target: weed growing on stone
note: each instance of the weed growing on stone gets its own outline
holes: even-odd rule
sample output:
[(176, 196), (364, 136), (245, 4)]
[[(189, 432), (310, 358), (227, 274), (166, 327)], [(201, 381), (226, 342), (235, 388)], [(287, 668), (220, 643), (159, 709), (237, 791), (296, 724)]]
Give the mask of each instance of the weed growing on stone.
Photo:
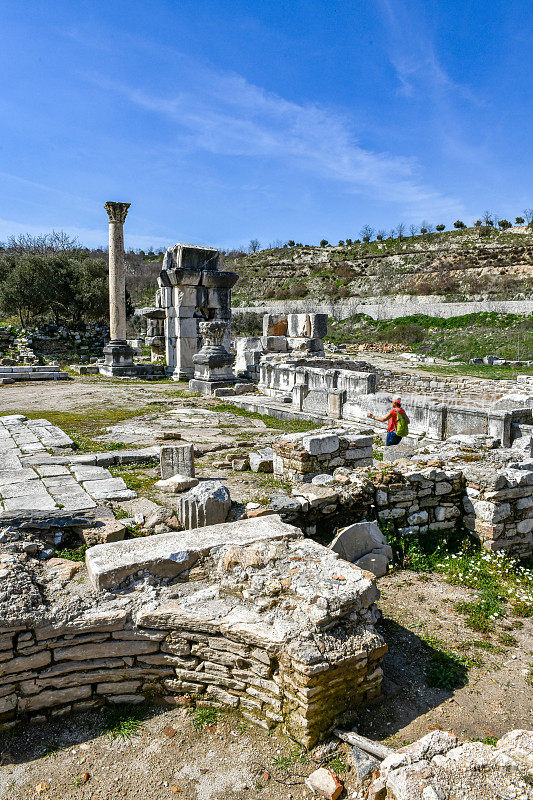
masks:
[(333, 773), (337, 775), (346, 773), (348, 771), (348, 767), (346, 763), (343, 759), (341, 755), (336, 754), (331, 760), (327, 762), (327, 766)]
[(108, 711), (105, 722), (105, 728), (109, 736), (113, 739), (121, 738), (122, 739), (129, 739), (138, 732), (138, 730), (142, 723), (142, 718), (138, 709), (127, 705), (114, 707)]
[(209, 726), (217, 724), (218, 718), (218, 713), (216, 709), (207, 707), (205, 708), (197, 708), (191, 711), (194, 726), (197, 731), (200, 731)]
[(87, 544), (83, 544), (76, 548), (67, 548), (57, 553), (57, 557), (74, 561), (80, 562), (85, 560), (85, 555), (87, 548)]

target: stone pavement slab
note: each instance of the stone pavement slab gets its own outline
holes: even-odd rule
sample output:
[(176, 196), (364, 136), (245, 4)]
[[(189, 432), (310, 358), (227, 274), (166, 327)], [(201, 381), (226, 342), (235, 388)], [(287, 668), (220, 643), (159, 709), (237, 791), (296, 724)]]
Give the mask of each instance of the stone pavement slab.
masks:
[[(61, 455), (52, 455), (50, 451), (70, 449), (73, 443), (70, 437), (59, 428), (44, 419), (28, 420), (22, 415), (0, 416), (0, 509), (7, 511), (37, 510), (48, 511), (60, 507), (70, 511), (80, 511), (93, 508), (101, 501), (108, 500), (124, 501), (134, 499), (137, 494), (129, 489), (121, 478), (112, 478), (110, 471), (96, 463), (114, 463), (117, 454), (94, 454), (87, 456), (77, 456), (72, 453)], [(146, 460), (147, 454), (143, 453), (142, 458)], [(152, 456), (160, 451), (156, 448)]]

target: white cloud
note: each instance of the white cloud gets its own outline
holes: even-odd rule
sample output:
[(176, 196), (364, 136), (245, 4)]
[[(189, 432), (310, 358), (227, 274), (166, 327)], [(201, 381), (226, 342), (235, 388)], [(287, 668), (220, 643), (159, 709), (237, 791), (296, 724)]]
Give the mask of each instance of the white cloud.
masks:
[(356, 140), (352, 119), (315, 104), (299, 104), (251, 84), (242, 76), (188, 64), (180, 59), (177, 66), (180, 89), (172, 94), (162, 94), (124, 84), (93, 74), (87, 77), (102, 88), (119, 94), (138, 107), (175, 122), (177, 144), (181, 148), (198, 149), (222, 156), (235, 156), (283, 161), (291, 167), (343, 185), (344, 191), (368, 195), (374, 199), (396, 204), (398, 214), (412, 218), (422, 215), (456, 214), (461, 212), (461, 205), (456, 199), (447, 197), (425, 185), (419, 176), (420, 168), (416, 160), (362, 147)]

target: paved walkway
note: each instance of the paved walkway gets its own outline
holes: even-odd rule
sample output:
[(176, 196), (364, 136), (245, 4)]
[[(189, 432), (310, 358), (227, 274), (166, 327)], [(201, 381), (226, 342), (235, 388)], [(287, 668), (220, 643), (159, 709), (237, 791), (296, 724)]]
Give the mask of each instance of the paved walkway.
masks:
[(65, 509), (75, 511), (92, 508), (106, 500), (128, 500), (136, 497), (136, 493), (128, 489), (122, 478), (113, 477), (108, 469), (87, 463), (87, 456), (77, 456), (72, 449), (73, 442), (68, 435), (45, 419), (30, 420), (22, 415), (0, 416), (0, 511)]

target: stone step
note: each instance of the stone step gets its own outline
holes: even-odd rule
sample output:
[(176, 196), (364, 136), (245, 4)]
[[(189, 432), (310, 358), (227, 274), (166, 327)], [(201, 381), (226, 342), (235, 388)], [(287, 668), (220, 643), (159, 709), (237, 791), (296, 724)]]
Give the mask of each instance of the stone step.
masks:
[(24, 372), (19, 371), (10, 373), (5, 372), (5, 373), (0, 370), (0, 379), (7, 380), (13, 382), (40, 380), (68, 380), (69, 376), (68, 373), (57, 371), (33, 371), (29, 370)]

